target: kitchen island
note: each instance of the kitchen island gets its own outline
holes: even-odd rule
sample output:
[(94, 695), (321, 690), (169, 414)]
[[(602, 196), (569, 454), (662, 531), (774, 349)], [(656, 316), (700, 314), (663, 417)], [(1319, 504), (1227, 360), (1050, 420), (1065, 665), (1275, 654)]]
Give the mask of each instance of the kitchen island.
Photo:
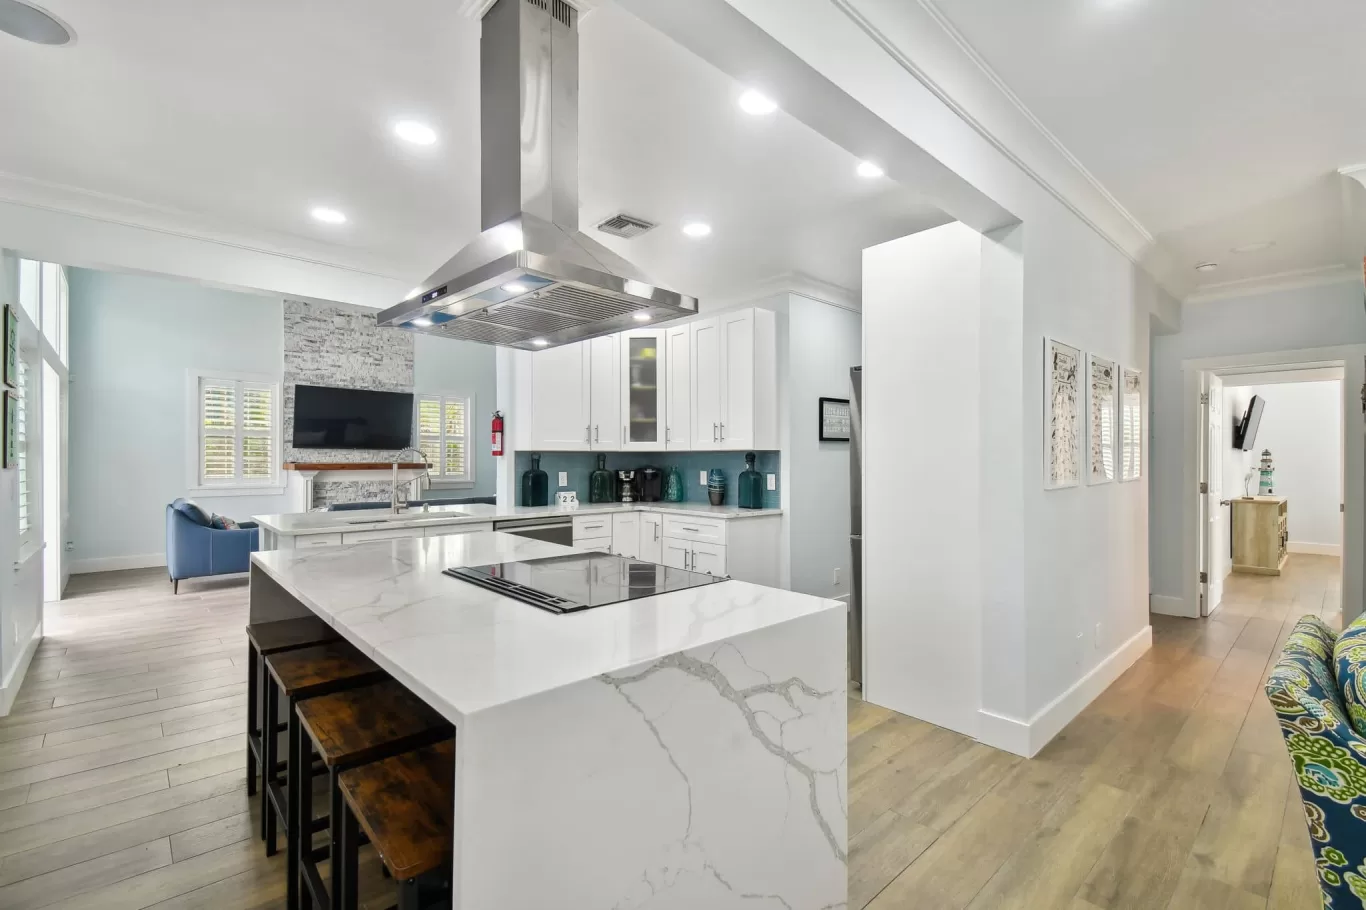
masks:
[(734, 580), (558, 615), (442, 574), (442, 569), (574, 554), (557, 544), (491, 532), (255, 553), (251, 573), (251, 618), (254, 623), (315, 613), (456, 725), (457, 741), (453, 906), (459, 910), (682, 908), (819, 910), (845, 906), (847, 797), (844, 604)]

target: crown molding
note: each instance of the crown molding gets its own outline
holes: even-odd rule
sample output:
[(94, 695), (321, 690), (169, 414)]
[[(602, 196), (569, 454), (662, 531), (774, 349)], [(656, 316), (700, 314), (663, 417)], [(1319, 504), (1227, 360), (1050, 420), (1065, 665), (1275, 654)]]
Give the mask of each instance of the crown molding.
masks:
[(752, 284), (740, 291), (720, 297), (707, 297), (707, 311), (729, 309), (752, 304), (765, 299), (784, 294), (794, 294), (855, 312), (861, 312), (861, 297), (859, 293), (839, 285), (830, 283), (798, 271), (792, 271), (775, 275)]
[(1183, 303), (1195, 304), (1271, 292), (1345, 283), (1362, 283), (1362, 273), (1350, 266), (1334, 265), (1290, 271), (1205, 285), (1183, 299)]
[(1355, 180), (1366, 188), (1366, 164), (1360, 164), (1341, 168), (1337, 172), (1341, 175)]

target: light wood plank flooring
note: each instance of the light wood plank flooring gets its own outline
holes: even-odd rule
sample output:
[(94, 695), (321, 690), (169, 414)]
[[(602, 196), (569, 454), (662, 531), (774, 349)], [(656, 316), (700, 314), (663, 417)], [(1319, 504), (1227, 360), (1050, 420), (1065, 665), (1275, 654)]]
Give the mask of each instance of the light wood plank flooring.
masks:
[[(1308, 611), (1338, 622), (1337, 560), (1296, 555), (1281, 579), (1231, 578), (1222, 610), (1205, 622), (1154, 617), (1154, 648), (1034, 760), (1023, 761), (947, 731), (857, 701), (850, 704), (850, 908), (1133, 910), (1145, 908), (1317, 908), (1313, 861), (1279, 732), (1260, 689), (1269, 663), (1296, 618)], [(245, 795), (244, 764), (246, 588), (240, 580), (185, 582), (176, 598), (158, 570), (73, 577), (68, 599), (48, 609), (48, 632), (10, 716), (0, 720), (0, 908), (273, 908), (283, 904), (283, 853), (268, 861), (255, 837), (256, 807)], [(393, 895), (369, 861), (366, 907), (388, 906)]]

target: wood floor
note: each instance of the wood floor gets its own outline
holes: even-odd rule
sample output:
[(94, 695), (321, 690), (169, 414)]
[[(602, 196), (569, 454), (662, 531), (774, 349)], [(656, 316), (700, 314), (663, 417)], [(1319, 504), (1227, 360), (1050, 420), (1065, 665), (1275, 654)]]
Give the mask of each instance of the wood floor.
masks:
[[(1208, 621), (1154, 619), (1154, 648), (1035, 759), (1026, 762), (943, 730), (860, 702), (850, 702), (850, 908), (1077, 910), (1163, 908), (1317, 908), (1317, 893), (1307, 836), (1278, 730), (1260, 689), (1269, 661), (1296, 618), (1308, 611), (1338, 622), (1337, 560), (1296, 555), (1280, 579), (1232, 579), (1222, 609)], [(156, 570), (73, 577), (66, 601), (49, 607), (46, 637), (9, 717), (0, 719), (0, 908), (98, 908), (104, 910), (279, 907), (283, 901), (283, 853), (268, 861), (254, 835), (257, 810), (244, 791), (246, 589), (241, 581), (187, 582), (177, 598)], [(393, 896), (370, 862), (362, 871), (367, 907), (388, 906)]]

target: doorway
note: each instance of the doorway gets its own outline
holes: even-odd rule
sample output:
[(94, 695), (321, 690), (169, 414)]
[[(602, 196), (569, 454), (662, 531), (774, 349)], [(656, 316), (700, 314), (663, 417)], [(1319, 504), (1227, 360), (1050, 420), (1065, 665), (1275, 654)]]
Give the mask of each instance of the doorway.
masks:
[(1198, 514), (1199, 616), (1210, 616), (1226, 602), (1254, 589), (1245, 576), (1279, 577), (1288, 565), (1338, 578), (1337, 591), (1342, 591), (1345, 498), (1344, 371), (1342, 364), (1317, 362), (1201, 371), (1197, 462), (1199, 467)]
[(42, 496), (44, 548), (43, 555), (43, 589), (45, 602), (60, 600), (69, 576), (65, 545), (65, 532), (69, 519), (68, 511), (65, 456), (67, 449), (66, 426), (66, 383), (51, 363), (44, 359), (42, 370), (41, 403), (42, 437)]

